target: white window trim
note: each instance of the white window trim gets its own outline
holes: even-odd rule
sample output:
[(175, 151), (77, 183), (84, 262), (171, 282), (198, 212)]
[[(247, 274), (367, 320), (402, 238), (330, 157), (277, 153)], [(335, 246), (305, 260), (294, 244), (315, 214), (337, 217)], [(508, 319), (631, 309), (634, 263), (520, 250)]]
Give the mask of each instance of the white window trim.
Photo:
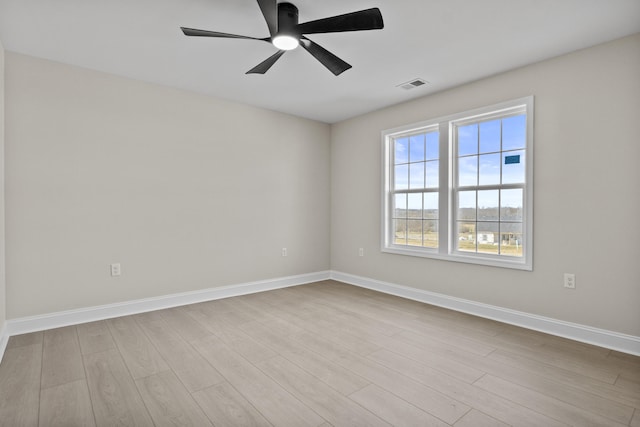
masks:
[[(423, 257), (442, 260), (532, 271), (533, 267), (533, 174), (534, 140), (533, 135), (534, 121), (534, 96), (529, 96), (497, 104), (382, 131), (382, 198), (381, 251), (387, 253)], [(499, 115), (522, 106), (526, 111), (526, 133), (527, 141), (525, 161), (525, 194), (523, 204), (523, 229), (524, 233), (523, 256), (513, 258), (497, 255), (459, 252), (454, 249), (455, 236), (454, 217), (449, 213), (453, 210), (454, 170), (454, 159), (453, 126), (467, 121), (471, 122)], [(391, 142), (396, 136), (418, 131), (435, 125), (439, 126), (440, 135), (439, 144), (440, 153), (439, 174), (440, 191), (439, 204), (439, 245), (438, 249), (393, 244), (391, 227), (392, 203)]]

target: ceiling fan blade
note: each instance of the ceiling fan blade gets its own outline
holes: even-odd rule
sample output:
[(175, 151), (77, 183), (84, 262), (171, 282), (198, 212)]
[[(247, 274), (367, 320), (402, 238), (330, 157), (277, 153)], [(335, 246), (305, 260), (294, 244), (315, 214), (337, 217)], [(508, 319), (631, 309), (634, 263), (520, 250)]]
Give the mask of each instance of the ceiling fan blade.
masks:
[(316, 43), (302, 36), (301, 41), (301, 46), (306, 50), (320, 62), (336, 76), (349, 69), (353, 67), (352, 66)]
[(277, 0), (257, 0), (260, 8), (267, 24), (271, 37), (273, 37), (277, 34), (278, 30), (278, 19)]
[(284, 50), (280, 50), (250, 70), (244, 74), (263, 74), (267, 72), (272, 66), (286, 51)]
[(300, 34), (309, 34), (354, 31), (382, 29), (384, 25), (382, 16), (378, 8), (364, 10), (345, 14), (327, 18), (311, 21), (300, 24), (296, 27)]
[(266, 40), (247, 36), (218, 32), (189, 28), (184, 27), (180, 27), (183, 33), (187, 36), (213, 37), (224, 38), (248, 39), (255, 40)]

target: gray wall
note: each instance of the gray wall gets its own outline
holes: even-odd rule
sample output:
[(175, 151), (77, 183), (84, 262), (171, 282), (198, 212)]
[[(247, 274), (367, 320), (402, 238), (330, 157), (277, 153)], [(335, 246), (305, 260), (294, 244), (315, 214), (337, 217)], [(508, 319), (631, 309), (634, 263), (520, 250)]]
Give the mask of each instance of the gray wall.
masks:
[(5, 133), (4, 124), (5, 110), (4, 106), (5, 92), (4, 88), (5, 74), (5, 63), (4, 59), (5, 51), (0, 41), (0, 337), (7, 318), (6, 309), (6, 296), (5, 273), (5, 220), (4, 197), (4, 157)]
[[(640, 199), (640, 35), (636, 35), (536, 64), (342, 122), (332, 127), (332, 208), (331, 265), (334, 270), (535, 314), (633, 335), (640, 336), (640, 231), (639, 223)], [(528, 272), (380, 253), (381, 185), (381, 130), (472, 109), (528, 95), (535, 95), (534, 271)], [(576, 273), (577, 290), (563, 289), (564, 272)], [(358, 257), (358, 247), (365, 247), (365, 257)]]
[[(326, 124), (12, 53), (6, 52), (6, 132), (7, 317), (14, 318), (313, 272), (329, 270), (330, 127)], [(122, 264), (122, 277), (110, 278), (109, 263)], [(289, 257), (281, 257), (282, 247), (288, 247)]]
[[(638, 227), (640, 135), (640, 34), (479, 81), (330, 126), (277, 113), (6, 52), (6, 171), (7, 319), (323, 270), (339, 271), (628, 334), (640, 336), (640, 262), (640, 231)], [(534, 272), (526, 272), (380, 253), (381, 130), (529, 95), (535, 95), (535, 177)], [(562, 288), (563, 272), (577, 273), (577, 290)], [(123, 277), (109, 278), (108, 265), (121, 261)], [(280, 257), (281, 247), (289, 248), (289, 258)], [(358, 247), (365, 247), (365, 257), (358, 257)]]

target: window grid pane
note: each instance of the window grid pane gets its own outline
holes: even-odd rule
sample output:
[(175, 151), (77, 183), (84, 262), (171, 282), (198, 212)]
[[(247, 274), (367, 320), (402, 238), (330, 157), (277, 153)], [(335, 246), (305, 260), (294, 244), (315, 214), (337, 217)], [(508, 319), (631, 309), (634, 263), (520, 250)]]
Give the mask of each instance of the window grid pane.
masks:
[(392, 145), (393, 163), (393, 183), (391, 215), (393, 219), (392, 228), (392, 242), (396, 245), (437, 248), (439, 240), (438, 229), (439, 208), (438, 204), (439, 174), (439, 131), (429, 131), (395, 138)]
[(394, 243), (404, 245), (406, 244), (406, 219), (393, 219), (394, 231)]
[(409, 163), (409, 189), (421, 189), (425, 188), (425, 162), (419, 162), (415, 163)]
[(415, 136), (410, 137), (409, 142), (409, 162), (421, 162), (425, 160), (425, 134), (413, 135)]
[(466, 190), (457, 192), (456, 201), (457, 248), (459, 251), (497, 254), (509, 256), (523, 256), (523, 211), (524, 191), (523, 187), (514, 189), (470, 191)]
[(438, 232), (439, 230), (439, 222), (436, 220), (424, 220), (423, 223), (423, 246), (430, 248), (438, 248), (439, 238)]
[(438, 248), (439, 244), (439, 205), (438, 207), (439, 194), (435, 191), (429, 192), (397, 192), (393, 194), (392, 201), (393, 234), (392, 238), (393, 244), (419, 247), (434, 248)]
[(409, 147), (409, 142), (407, 138), (399, 138), (394, 140), (394, 164), (399, 164), (408, 163)]
[(422, 246), (422, 235), (423, 233), (422, 226), (423, 220), (407, 220), (407, 245), (412, 246)]
[[(455, 127), (457, 145), (455, 151), (457, 155), (456, 168), (456, 240), (455, 247), (459, 251), (518, 257), (523, 257), (522, 243), (524, 187), (525, 183), (526, 115), (520, 115), (505, 117)], [(522, 185), (522, 188), (503, 189), (503, 185)], [(460, 187), (465, 187), (465, 191), (457, 191)]]

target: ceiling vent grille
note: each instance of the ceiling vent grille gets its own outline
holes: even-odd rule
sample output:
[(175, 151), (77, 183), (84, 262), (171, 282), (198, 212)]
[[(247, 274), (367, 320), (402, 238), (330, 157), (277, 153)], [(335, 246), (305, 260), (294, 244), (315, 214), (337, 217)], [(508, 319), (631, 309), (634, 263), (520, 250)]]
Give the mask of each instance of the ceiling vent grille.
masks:
[(428, 84), (428, 82), (423, 79), (417, 78), (401, 84), (397, 86), (406, 90), (408, 90)]

